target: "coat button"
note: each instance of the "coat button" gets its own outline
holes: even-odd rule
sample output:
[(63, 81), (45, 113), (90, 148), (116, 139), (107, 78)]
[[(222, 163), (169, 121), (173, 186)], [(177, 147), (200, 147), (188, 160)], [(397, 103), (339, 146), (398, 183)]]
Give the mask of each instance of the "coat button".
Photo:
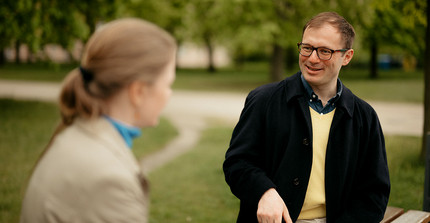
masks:
[(309, 146), (310, 143), (308, 138), (304, 138), (303, 141), (303, 145), (308, 146)]
[(299, 178), (295, 178), (294, 180), (293, 178), (293, 185), (297, 186), (301, 183), (300, 182)]

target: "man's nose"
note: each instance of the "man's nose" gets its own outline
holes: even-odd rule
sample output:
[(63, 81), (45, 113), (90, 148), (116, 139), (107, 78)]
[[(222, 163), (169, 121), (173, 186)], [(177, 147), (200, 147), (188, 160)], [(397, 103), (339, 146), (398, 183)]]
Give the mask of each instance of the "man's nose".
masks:
[(311, 62), (315, 63), (320, 62), (320, 60), (317, 54), (317, 51), (318, 50), (314, 49), (309, 57), (308, 61), (309, 60)]

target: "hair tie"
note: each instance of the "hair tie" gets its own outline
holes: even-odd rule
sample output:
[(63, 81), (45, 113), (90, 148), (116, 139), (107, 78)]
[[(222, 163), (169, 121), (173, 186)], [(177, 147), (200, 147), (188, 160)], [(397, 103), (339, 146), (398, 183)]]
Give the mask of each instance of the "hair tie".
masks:
[(84, 81), (84, 83), (88, 84), (89, 82), (93, 80), (94, 76), (92, 73), (93, 72), (91, 72), (86, 69), (84, 69), (81, 65), (79, 68), (83, 79)]

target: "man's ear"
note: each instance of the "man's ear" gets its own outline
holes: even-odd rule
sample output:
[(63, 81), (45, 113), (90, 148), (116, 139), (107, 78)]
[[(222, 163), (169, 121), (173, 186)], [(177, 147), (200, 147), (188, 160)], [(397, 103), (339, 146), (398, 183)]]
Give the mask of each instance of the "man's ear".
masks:
[(344, 66), (348, 65), (351, 60), (352, 59), (354, 54), (354, 50), (353, 49), (349, 49), (351, 50), (348, 50), (345, 54), (343, 61), (342, 66)]

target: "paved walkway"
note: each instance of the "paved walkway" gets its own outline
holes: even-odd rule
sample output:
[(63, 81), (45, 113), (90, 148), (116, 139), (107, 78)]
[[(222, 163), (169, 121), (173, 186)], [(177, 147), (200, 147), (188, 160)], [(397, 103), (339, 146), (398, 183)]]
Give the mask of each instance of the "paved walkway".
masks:
[[(237, 121), (243, 106), (246, 95), (236, 93), (202, 92), (176, 90), (163, 113), (175, 126), (179, 131), (178, 137), (171, 142), (162, 150), (144, 159), (142, 163), (144, 169), (149, 172), (191, 149), (199, 140), (201, 131), (208, 125), (208, 121), (212, 120), (223, 122), (233, 127)], [(386, 135), (409, 135), (418, 136), (422, 135), (424, 111), (422, 104), (402, 103), (394, 103), (371, 101), (370, 103), (377, 112), (380, 119), (383, 130)], [(35, 100), (50, 101), (55, 101), (59, 93), (60, 85), (57, 83), (29, 82), (0, 80), (0, 97), (7, 98)]]

